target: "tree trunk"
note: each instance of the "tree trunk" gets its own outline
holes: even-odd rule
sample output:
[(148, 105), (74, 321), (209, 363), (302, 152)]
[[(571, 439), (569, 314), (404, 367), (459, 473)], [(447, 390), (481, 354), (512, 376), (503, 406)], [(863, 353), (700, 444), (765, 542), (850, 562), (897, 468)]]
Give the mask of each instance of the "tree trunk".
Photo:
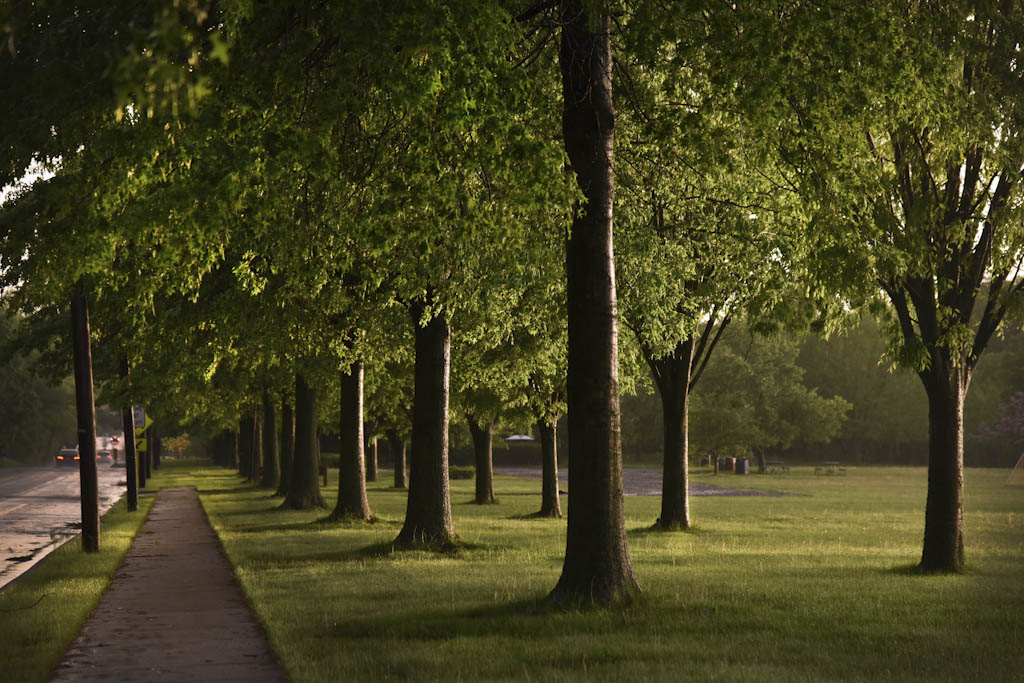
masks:
[(425, 306), (415, 304), (411, 310), (415, 327), (415, 342), (413, 428), (407, 508), (404, 524), (396, 541), (403, 546), (449, 547), (456, 539), (452, 523), (448, 469), (448, 416), (451, 331), (443, 312), (439, 312), (424, 327), (420, 323)]
[[(134, 414), (131, 404), (126, 404), (122, 409), (122, 427), (124, 434), (125, 466), (127, 483), (126, 506), (128, 511), (138, 511), (138, 492), (137, 459), (134, 426)], [(123, 380), (127, 379), (130, 369), (127, 356), (122, 355), (120, 359), (120, 376)]]
[(161, 443), (158, 429), (158, 425), (154, 422), (147, 431), (147, 441), (151, 457), (150, 461), (152, 469), (157, 470), (159, 469), (161, 453)]
[(688, 412), (690, 376), (695, 338), (691, 337), (679, 343), (672, 352), (661, 358), (647, 358), (658, 388), (663, 412), (663, 485), (661, 515), (654, 526), (663, 530), (684, 530), (690, 528), (688, 488)]
[(475, 504), (486, 504), (495, 502), (493, 487), (493, 421), (478, 423), (473, 415), (467, 413), (466, 417), (472, 437), (474, 448), (475, 478)]
[(98, 494), (98, 480), (96, 460), (96, 430), (89, 315), (87, 302), (81, 294), (72, 294), (71, 306), (72, 316), (72, 341), (79, 455), (81, 503), (82, 543), (84, 552), (98, 552), (100, 548), (100, 524)]
[(251, 455), (253, 449), (254, 423), (254, 416), (248, 413), (239, 420), (239, 475), (247, 480), (250, 478), (250, 472), (252, 460)]
[(537, 425), (541, 441), (542, 463), (542, 506), (536, 516), (560, 518), (562, 516), (560, 504), (557, 455), (556, 419), (547, 424), (547, 420), (538, 420)]
[(275, 495), (286, 496), (289, 490), (290, 480), (293, 467), (295, 436), (295, 423), (291, 405), (287, 397), (283, 397), (281, 403), (282, 425), (280, 437), (280, 470), (279, 485)]
[(373, 521), (373, 516), (368, 503), (366, 488), (366, 474), (364, 461), (363, 418), (363, 390), (364, 366), (361, 360), (350, 365), (349, 372), (341, 376), (341, 397), (339, 475), (338, 496), (336, 506), (330, 518), (336, 520), (350, 519), (354, 520)]
[(364, 423), (363, 427), (365, 462), (365, 478), (366, 482), (376, 482), (378, 475), (378, 457), (376, 436), (372, 435), (371, 423)]
[(389, 446), (389, 450), (392, 456), (394, 471), (394, 488), (398, 489), (402, 489), (406, 488), (406, 446), (396, 430), (388, 430), (387, 435)]
[(566, 247), (568, 333), (568, 372), (567, 377), (569, 494), (566, 551), (561, 577), (547, 600), (563, 607), (592, 604), (604, 606), (629, 603), (639, 587), (635, 579), (626, 540), (623, 508), (621, 443), (617, 364), (617, 317), (612, 228), (614, 186), (612, 165), (614, 113), (611, 90), (611, 58), (608, 16), (588, 17), (580, 0), (563, 0), (560, 9), (561, 37), (560, 60), (563, 88), (563, 134), (566, 151), (585, 201), (575, 209), (571, 234)]
[(308, 509), (327, 506), (320, 492), (318, 466), (316, 418), (316, 391), (307, 385), (305, 379), (301, 374), (296, 374), (295, 408), (295, 451), (289, 490), (281, 507), (288, 509)]
[(265, 391), (263, 397), (263, 432), (262, 436), (263, 448), (263, 469), (261, 483), (261, 487), (276, 489), (279, 484), (280, 474), (280, 463), (278, 449), (277, 419), (274, 401), (269, 393)]
[(255, 482), (259, 479), (263, 456), (263, 448), (262, 431), (261, 427), (262, 421), (257, 412), (254, 412), (253, 432), (253, 446), (248, 481)]
[(145, 436), (147, 448), (142, 454), (145, 471), (145, 475), (147, 480), (152, 478), (153, 463), (152, 452), (152, 447), (148, 433), (143, 436)]
[(961, 571), (964, 562), (963, 479), (963, 409), (967, 386), (966, 373), (958, 367), (946, 368), (939, 367), (928, 371), (930, 381), (925, 382), (929, 406), (929, 450), (928, 483), (924, 540), (920, 569), (929, 573), (949, 573)]

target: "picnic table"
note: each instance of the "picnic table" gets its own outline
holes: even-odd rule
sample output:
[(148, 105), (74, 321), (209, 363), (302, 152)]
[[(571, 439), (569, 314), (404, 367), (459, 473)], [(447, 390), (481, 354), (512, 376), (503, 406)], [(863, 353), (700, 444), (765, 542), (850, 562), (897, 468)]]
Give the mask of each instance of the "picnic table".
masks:
[(789, 466), (785, 464), (782, 460), (767, 460), (765, 464), (766, 466), (766, 472), (770, 473), (774, 473), (782, 471), (789, 471)]

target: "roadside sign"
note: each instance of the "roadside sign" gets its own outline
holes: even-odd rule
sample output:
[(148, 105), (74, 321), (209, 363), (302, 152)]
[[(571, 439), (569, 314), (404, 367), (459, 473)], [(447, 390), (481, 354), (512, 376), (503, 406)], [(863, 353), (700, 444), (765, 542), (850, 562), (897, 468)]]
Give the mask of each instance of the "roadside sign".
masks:
[(133, 411), (135, 426), (135, 431), (136, 435), (143, 434), (153, 423), (152, 418), (146, 413), (144, 408), (138, 407), (133, 407)]
[(140, 437), (136, 439), (136, 452), (138, 453), (147, 452), (147, 439), (144, 437)]

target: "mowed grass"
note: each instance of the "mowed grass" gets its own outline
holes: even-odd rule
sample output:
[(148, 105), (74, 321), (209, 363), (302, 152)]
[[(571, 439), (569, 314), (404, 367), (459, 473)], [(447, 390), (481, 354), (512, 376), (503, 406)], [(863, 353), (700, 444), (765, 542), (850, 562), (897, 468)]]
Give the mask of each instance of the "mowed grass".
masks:
[[(1005, 486), (1006, 471), (968, 470), (966, 478), (967, 571), (958, 576), (920, 576), (911, 571), (921, 551), (926, 474), (922, 468), (856, 468), (838, 476), (816, 475), (812, 467), (775, 475), (693, 474), (694, 481), (798, 494), (790, 497), (701, 497), (691, 500), (696, 529), (686, 533), (658, 533), (647, 530), (660, 511), (658, 497), (626, 497), (629, 544), (643, 596), (629, 609), (561, 613), (546, 608), (542, 602), (561, 574), (566, 521), (528, 519), (539, 506), (540, 481), (497, 477), (498, 505), (472, 505), (473, 481), (452, 481), (453, 515), (463, 546), (454, 556), (391, 549), (405, 513), (405, 492), (390, 489), (390, 472), (368, 488), (377, 524), (324, 523), (328, 511), (278, 511), (279, 500), (220, 469), (196, 468), (176, 484), (196, 485), (245, 591), (291, 679), (298, 681), (379, 680), (877, 680), (1022, 680), (1024, 669), (1024, 487)], [(324, 495), (333, 506), (337, 471)]]
[(46, 557), (38, 564), (0, 592), (0, 681), (44, 681), (100, 599), (147, 515), (154, 501), (153, 496), (140, 497), (138, 512), (128, 513), (123, 499), (104, 515), (101, 521), (101, 544), (99, 553), (83, 553), (80, 536), (69, 541)]

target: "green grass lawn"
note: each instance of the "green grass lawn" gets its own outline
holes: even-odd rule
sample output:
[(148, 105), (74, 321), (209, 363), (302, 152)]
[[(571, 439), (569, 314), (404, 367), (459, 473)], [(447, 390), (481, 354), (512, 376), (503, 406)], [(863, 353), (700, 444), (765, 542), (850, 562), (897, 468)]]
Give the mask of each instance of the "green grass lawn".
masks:
[[(695, 474), (695, 481), (795, 493), (795, 497), (697, 498), (692, 501), (695, 531), (666, 534), (647, 531), (660, 510), (657, 497), (627, 497), (626, 510), (633, 564), (644, 592), (639, 603), (624, 611), (557, 613), (544, 608), (541, 601), (559, 577), (564, 547), (564, 521), (525, 519), (539, 507), (540, 480), (497, 479), (498, 505), (473, 506), (473, 481), (452, 482), (455, 527), (466, 547), (454, 557), (389, 549), (404, 517), (405, 493), (388, 489), (390, 472), (369, 489), (378, 524), (353, 526), (320, 522), (327, 512), (283, 512), (265, 491), (240, 487), (231, 473), (203, 469), (194, 481), (245, 590), (291, 678), (297, 681), (378, 680), (756, 680), (1019, 680), (1024, 670), (1024, 487), (1005, 487), (1006, 472), (974, 469), (967, 472), (967, 572), (953, 577), (924, 577), (909, 572), (921, 553), (926, 475), (923, 469), (855, 468), (839, 476), (816, 475), (812, 467), (781, 475)], [(333, 504), (334, 487), (325, 496)]]
[[(926, 479), (924, 469), (854, 468), (839, 476), (815, 475), (813, 468), (795, 468), (787, 474), (742, 476), (694, 471), (694, 481), (799, 494), (789, 497), (700, 497), (691, 501), (696, 530), (686, 533), (654, 533), (647, 530), (659, 512), (658, 497), (627, 497), (626, 510), (633, 564), (644, 591), (638, 603), (623, 611), (553, 612), (541, 604), (561, 573), (565, 521), (527, 519), (539, 506), (540, 480), (496, 479), (497, 505), (473, 506), (473, 481), (452, 481), (453, 515), (464, 546), (455, 556), (389, 549), (405, 515), (405, 492), (389, 490), (390, 472), (370, 487), (370, 502), (380, 522), (368, 526), (324, 523), (328, 510), (303, 512), (277, 510), (280, 500), (241, 482), (233, 472), (194, 463), (167, 462), (148, 487), (196, 486), (247, 595), (290, 677), (296, 681), (412, 680), (758, 680), (1021, 680), (1024, 663), (1024, 487), (1005, 487), (1006, 471), (968, 470), (966, 491), (967, 571), (960, 576), (918, 576), (909, 571), (920, 554)], [(121, 505), (104, 518), (104, 553), (88, 557), (70, 543), (0, 595), (0, 681), (41, 680), (97, 600), (142, 515), (127, 518)], [(333, 506), (337, 471), (324, 495)], [(20, 609), (47, 593), (35, 607)]]

